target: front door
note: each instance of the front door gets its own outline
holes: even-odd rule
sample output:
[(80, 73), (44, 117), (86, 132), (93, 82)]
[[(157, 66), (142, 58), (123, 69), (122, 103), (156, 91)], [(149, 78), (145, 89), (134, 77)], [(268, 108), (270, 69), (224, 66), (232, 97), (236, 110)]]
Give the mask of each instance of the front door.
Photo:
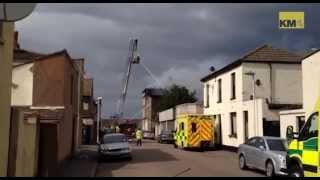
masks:
[(248, 111), (244, 111), (243, 114), (244, 112), (244, 141), (245, 143), (248, 139)]
[(38, 170), (38, 176), (45, 177), (52, 176), (56, 176), (57, 171), (58, 159), (58, 145), (57, 132), (58, 128), (56, 124), (47, 124), (41, 123), (40, 126), (40, 132), (39, 149)]
[(214, 132), (213, 130), (214, 134), (214, 141), (216, 142), (214, 142), (216, 147), (217, 147), (221, 146), (222, 142), (221, 137), (221, 115), (217, 115), (215, 121)]

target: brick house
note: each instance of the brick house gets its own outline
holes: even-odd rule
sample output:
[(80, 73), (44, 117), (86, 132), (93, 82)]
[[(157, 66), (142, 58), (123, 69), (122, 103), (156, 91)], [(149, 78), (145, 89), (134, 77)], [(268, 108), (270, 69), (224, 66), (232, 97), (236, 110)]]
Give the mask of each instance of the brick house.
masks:
[(76, 110), (77, 114), (76, 116), (77, 118), (76, 123), (74, 127), (74, 137), (75, 147), (78, 147), (81, 143), (82, 145), (81, 138), (82, 140), (82, 135), (81, 131), (82, 127), (81, 119), (82, 113), (82, 108), (83, 96), (82, 98), (84, 81), (85, 72), (84, 63), (85, 63), (85, 59), (81, 58), (78, 59), (73, 59), (73, 61), (76, 66), (78, 70), (77, 83), (77, 94), (78, 94), (77, 98), (77, 102), (80, 102), (78, 103), (77, 104)]
[(143, 114), (142, 125), (142, 129), (147, 131), (151, 131), (155, 132), (155, 127), (158, 122), (158, 112), (159, 112), (158, 108), (160, 100), (161, 97), (163, 93), (162, 89), (151, 88), (147, 88), (143, 90), (143, 103), (142, 101), (143, 109)]
[[(12, 78), (12, 106), (26, 106), (33, 110), (37, 111), (39, 115), (40, 123), (39, 165), (39, 176), (48, 176), (55, 175), (59, 166), (74, 153), (78, 144), (76, 135), (81, 133), (77, 132), (78, 106), (79, 97), (78, 83), (79, 69), (73, 59), (71, 58), (66, 50), (59, 51), (51, 54), (42, 54), (20, 49), (18, 43), (14, 43), (17, 45), (14, 51), (14, 58)], [(16, 38), (17, 41), (17, 33)]]
[(83, 99), (81, 107), (81, 114), (82, 134), (83, 135), (82, 142), (84, 144), (93, 144), (97, 141), (95, 141), (96, 133), (96, 119), (97, 107), (94, 99), (93, 92), (93, 79), (91, 78), (84, 78), (83, 80), (82, 99)]

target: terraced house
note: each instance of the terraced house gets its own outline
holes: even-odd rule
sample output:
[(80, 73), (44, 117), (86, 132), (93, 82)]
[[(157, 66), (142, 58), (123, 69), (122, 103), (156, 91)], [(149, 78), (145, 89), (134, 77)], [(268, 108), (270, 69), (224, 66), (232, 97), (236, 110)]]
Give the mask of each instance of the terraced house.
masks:
[(216, 128), (221, 128), (221, 137), (222, 145), (229, 147), (236, 147), (247, 139), (254, 136), (280, 136), (280, 130), (279, 111), (300, 108), (302, 107), (302, 86), (301, 65), (302, 57), (300, 54), (289, 52), (285, 50), (275, 48), (268, 45), (263, 45), (241, 57), (233, 62), (220, 69), (209, 74), (201, 79), (203, 85), (204, 99), (204, 114), (209, 114), (214, 115), (216, 122)]
[(48, 54), (44, 54), (21, 49), (18, 42), (18, 35), (16, 32), (15, 39), (15, 45), (12, 78), (12, 88), (11, 107), (23, 107), (33, 112), (37, 111), (37, 118), (40, 123), (40, 128), (38, 152), (38, 167), (37, 174), (41, 176), (49, 176), (56, 175), (57, 171), (64, 161), (73, 155), (77, 148), (81, 143), (81, 128), (82, 124), (80, 121), (82, 100), (81, 91), (83, 86), (84, 60), (76, 59), (71, 58), (67, 50), (63, 50)]

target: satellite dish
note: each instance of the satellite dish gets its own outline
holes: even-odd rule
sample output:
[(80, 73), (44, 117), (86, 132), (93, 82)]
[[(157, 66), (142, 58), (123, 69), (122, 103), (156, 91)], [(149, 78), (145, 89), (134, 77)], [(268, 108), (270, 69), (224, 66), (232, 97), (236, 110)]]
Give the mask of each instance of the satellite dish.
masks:
[(0, 21), (11, 22), (18, 21), (26, 17), (31, 14), (31, 13), (34, 9), (36, 5), (36, 3), (0, 3)]

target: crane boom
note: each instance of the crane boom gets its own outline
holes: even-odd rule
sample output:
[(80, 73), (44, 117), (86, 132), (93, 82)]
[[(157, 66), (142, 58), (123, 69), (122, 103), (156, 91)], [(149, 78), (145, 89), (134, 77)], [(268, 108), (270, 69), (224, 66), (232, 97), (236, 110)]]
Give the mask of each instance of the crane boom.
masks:
[(137, 49), (138, 41), (137, 39), (132, 39), (130, 40), (129, 51), (129, 55), (127, 63), (127, 70), (124, 77), (123, 87), (120, 98), (118, 102), (117, 113), (118, 118), (123, 116), (124, 107), (128, 88), (129, 81), (131, 73), (132, 64), (139, 64), (140, 60), (140, 58), (137, 53)]

